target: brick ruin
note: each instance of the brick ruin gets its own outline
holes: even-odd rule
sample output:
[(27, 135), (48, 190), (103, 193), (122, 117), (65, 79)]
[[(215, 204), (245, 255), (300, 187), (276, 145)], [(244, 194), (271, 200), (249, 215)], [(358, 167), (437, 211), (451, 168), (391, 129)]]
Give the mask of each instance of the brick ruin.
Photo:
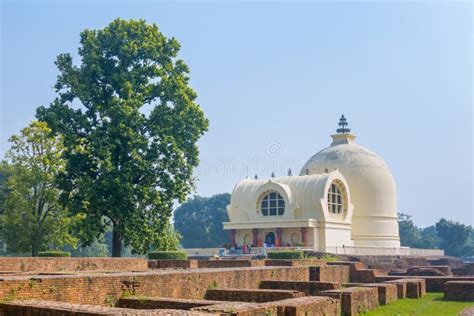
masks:
[[(289, 260), (241, 259), (235, 260), (149, 260), (138, 258), (0, 258), (0, 315), (202, 315), (356, 315), (403, 298), (420, 298), (428, 292), (445, 292), (445, 298), (451, 300), (474, 301), (474, 276), (468, 274), (452, 275), (452, 270), (470, 271), (471, 267), (456, 266), (452, 269), (441, 261), (432, 261), (432, 266), (424, 266), (423, 260), (417, 260), (416, 270), (420, 275), (398, 271), (392, 273), (367, 267), (362, 261), (343, 261), (329, 262), (317, 259)], [(432, 269), (440, 271), (441, 275), (432, 275)], [(388, 266), (385, 260), (383, 266)]]

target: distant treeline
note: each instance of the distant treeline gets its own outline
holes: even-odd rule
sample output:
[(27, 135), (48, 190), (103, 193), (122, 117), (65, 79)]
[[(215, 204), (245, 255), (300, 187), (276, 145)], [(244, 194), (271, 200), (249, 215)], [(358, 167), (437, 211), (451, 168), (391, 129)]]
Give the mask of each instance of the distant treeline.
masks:
[(466, 225), (441, 218), (436, 224), (423, 228), (416, 227), (409, 214), (399, 213), (399, 228), (401, 245), (414, 248), (443, 249), (446, 255), (467, 258), (474, 257), (474, 230), (472, 226)]

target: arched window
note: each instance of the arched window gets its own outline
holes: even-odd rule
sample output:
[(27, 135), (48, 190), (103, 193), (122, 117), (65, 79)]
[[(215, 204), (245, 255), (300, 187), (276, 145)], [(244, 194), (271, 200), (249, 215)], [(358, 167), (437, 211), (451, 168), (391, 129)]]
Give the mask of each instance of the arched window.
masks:
[(263, 215), (266, 216), (272, 216), (283, 215), (285, 210), (285, 203), (284, 199), (281, 194), (275, 191), (270, 191), (264, 195), (261, 201), (260, 209)]
[(334, 214), (340, 214), (343, 212), (344, 208), (344, 194), (340, 184), (335, 181), (331, 185), (329, 189), (328, 196), (328, 206), (329, 212), (333, 213)]

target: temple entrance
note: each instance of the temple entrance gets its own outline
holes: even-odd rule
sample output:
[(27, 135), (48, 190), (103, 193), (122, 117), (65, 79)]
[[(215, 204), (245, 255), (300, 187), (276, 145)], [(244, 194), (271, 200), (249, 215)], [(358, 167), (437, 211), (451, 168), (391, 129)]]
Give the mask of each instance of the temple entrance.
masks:
[(270, 232), (266, 234), (265, 238), (265, 242), (267, 245), (268, 246), (273, 247), (275, 244), (275, 234), (272, 232)]

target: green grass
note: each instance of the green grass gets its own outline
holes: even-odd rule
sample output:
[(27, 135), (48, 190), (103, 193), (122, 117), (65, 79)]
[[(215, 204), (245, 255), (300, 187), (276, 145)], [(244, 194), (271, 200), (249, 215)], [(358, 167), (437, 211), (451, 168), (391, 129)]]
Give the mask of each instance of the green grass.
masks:
[(400, 316), (425, 315), (434, 316), (438, 315), (447, 316), (456, 315), (465, 308), (474, 306), (474, 302), (466, 302), (444, 301), (443, 299), (444, 293), (427, 293), (422, 299), (402, 299), (385, 306), (383, 306), (363, 314), (367, 316), (376, 316), (380, 315), (387, 316)]

